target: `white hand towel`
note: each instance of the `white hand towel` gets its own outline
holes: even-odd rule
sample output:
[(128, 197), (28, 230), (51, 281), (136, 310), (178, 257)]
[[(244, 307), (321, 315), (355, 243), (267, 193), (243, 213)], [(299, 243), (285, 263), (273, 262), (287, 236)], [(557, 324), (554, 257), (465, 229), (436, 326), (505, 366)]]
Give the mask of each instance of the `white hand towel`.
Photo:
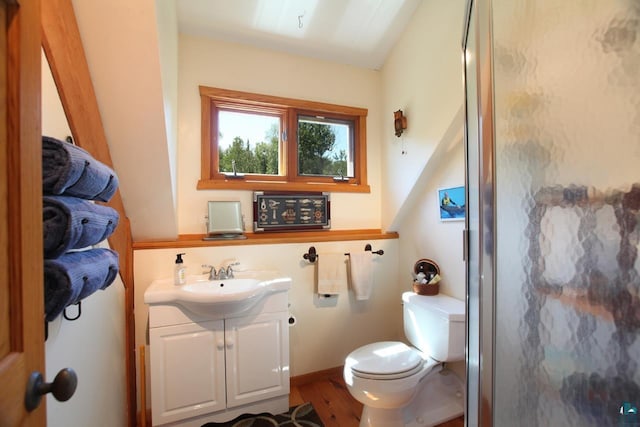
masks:
[(371, 295), (373, 285), (372, 262), (372, 251), (365, 251), (363, 252), (351, 252), (350, 257), (350, 270), (351, 286), (355, 294), (357, 300), (367, 300)]
[(318, 256), (317, 267), (317, 293), (323, 295), (332, 295), (339, 294), (341, 290), (346, 289), (347, 278), (346, 273), (346, 262), (344, 253), (323, 253)]

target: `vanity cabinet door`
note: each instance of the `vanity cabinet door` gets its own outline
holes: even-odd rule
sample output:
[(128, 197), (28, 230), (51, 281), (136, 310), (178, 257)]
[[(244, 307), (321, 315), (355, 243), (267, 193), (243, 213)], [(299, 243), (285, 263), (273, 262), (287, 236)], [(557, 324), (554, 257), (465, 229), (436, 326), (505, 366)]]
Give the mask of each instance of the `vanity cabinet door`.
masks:
[(289, 335), (286, 312), (266, 313), (253, 317), (226, 319), (226, 332), (227, 404), (229, 408), (287, 394), (289, 393)]
[(150, 329), (152, 408), (152, 419), (156, 425), (214, 412), (225, 409), (224, 344), (224, 320), (154, 328)]

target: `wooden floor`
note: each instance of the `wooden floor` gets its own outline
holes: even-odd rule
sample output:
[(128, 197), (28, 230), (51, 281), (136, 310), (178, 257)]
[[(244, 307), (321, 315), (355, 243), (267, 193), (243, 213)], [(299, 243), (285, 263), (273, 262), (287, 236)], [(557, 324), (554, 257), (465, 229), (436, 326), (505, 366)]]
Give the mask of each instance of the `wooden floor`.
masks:
[[(341, 368), (336, 368), (300, 377), (292, 378), (290, 397), (290, 407), (306, 402), (311, 402), (326, 427), (358, 427), (363, 405), (351, 396), (343, 380)], [(439, 425), (439, 427), (464, 427), (464, 416)]]

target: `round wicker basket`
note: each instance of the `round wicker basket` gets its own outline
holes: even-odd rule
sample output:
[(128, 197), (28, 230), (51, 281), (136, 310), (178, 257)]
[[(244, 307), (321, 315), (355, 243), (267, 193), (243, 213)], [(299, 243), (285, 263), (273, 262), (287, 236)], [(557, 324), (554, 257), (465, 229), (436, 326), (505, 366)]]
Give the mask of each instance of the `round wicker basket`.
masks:
[[(439, 267), (435, 261), (425, 258), (417, 261), (414, 266), (414, 273), (417, 274), (422, 272), (428, 275), (440, 274), (440, 270)], [(414, 281), (413, 284), (413, 291), (420, 295), (438, 295), (440, 287), (439, 283), (433, 284), (420, 284)]]
[(439, 289), (440, 287), (438, 283), (429, 285), (427, 284), (419, 284), (415, 282), (413, 282), (413, 291), (418, 294), (421, 295), (436, 295), (439, 293)]

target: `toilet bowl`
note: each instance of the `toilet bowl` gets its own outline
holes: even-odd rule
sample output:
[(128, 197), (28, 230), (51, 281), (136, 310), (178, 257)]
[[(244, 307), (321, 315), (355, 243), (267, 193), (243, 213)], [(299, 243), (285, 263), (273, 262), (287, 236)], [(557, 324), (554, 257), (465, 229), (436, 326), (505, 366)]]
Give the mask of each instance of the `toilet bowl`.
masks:
[(363, 406), (360, 427), (432, 426), (462, 415), (464, 408), (464, 383), (451, 371), (444, 368), (444, 361), (462, 360), (464, 356), (464, 303), (444, 295), (424, 296), (408, 292), (403, 295), (403, 311), (405, 334), (413, 347), (401, 342), (389, 341), (368, 344), (353, 351), (346, 357), (343, 375), (349, 391)]

